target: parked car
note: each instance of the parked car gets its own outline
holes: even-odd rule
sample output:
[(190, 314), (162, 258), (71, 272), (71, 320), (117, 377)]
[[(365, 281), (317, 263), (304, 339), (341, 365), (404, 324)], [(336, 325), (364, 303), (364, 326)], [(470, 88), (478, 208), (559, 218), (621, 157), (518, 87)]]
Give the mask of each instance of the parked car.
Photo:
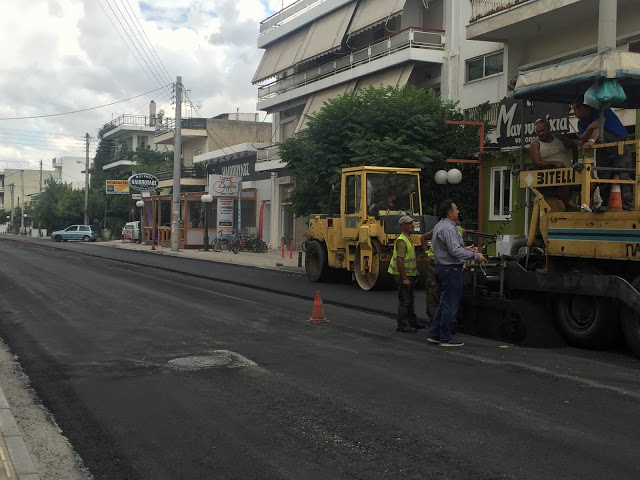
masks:
[(122, 230), (122, 239), (129, 239), (132, 241), (136, 241), (139, 239), (140, 231), (140, 221), (130, 222), (126, 223)]
[(72, 240), (81, 240), (87, 242), (91, 241), (92, 242), (96, 241), (99, 237), (99, 233), (91, 228), (89, 225), (72, 225), (63, 230), (55, 231), (51, 234), (51, 238), (57, 242)]

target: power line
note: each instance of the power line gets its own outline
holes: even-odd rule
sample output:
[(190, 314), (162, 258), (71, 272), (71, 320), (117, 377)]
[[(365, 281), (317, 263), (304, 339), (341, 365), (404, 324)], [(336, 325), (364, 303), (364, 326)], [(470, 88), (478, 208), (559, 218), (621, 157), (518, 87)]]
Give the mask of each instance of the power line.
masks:
[(39, 131), (19, 129), (8, 128), (4, 127), (0, 127), (0, 130), (5, 130), (22, 132), (26, 132), (36, 134), (46, 135), (61, 136), (69, 138), (84, 138), (84, 135), (73, 135), (58, 133)]
[(138, 32), (142, 31), (145, 40), (144, 42), (148, 49), (152, 53), (151, 58), (154, 59), (154, 54), (157, 59), (156, 63), (159, 67), (161, 71), (163, 70), (166, 77), (171, 83), (172, 78), (159, 56), (152, 43), (146, 33), (136, 14), (131, 6), (129, 1), (121, 0), (126, 11), (127, 5), (131, 12), (135, 21), (139, 27)]
[[(158, 80), (151, 75), (149, 73), (143, 66), (138, 59), (138, 58), (131, 49), (126, 41), (118, 29), (113, 22), (100, 2), (100, 0), (97, 1), (99, 5), (115, 30), (129, 51), (140, 67), (145, 73), (149, 79), (157, 84), (159, 83)], [(122, 28), (122, 24), (112, 8), (108, 2), (107, 3), (114, 16), (118, 21)]]
[[(143, 55), (133, 41), (127, 30), (124, 26), (120, 20), (120, 17), (116, 16), (116, 18), (125, 32), (127, 36), (132, 43), (139, 55), (150, 70), (154, 70), (155, 72), (151, 71), (154, 75), (158, 74), (159, 77), (163, 77), (162, 76), (152, 63), (150, 66), (145, 57), (149, 58), (151, 60), (148, 55)], [(141, 43), (133, 32), (129, 23), (122, 13), (119, 6), (118, 6), (117, 2), (113, 2), (118, 11), (122, 17), (122, 18), (133, 35), (135, 40), (138, 44), (144, 50)], [(157, 77), (155, 77), (156, 82), (160, 83)]]
[(145, 93), (121, 100), (93, 107), (78, 110), (52, 114), (34, 116), (16, 117), (6, 117), (0, 118), (0, 121), (5, 120), (20, 120), (31, 119), (44, 118), (79, 113), (93, 110), (121, 103), (150, 94), (167, 87), (166, 85)]

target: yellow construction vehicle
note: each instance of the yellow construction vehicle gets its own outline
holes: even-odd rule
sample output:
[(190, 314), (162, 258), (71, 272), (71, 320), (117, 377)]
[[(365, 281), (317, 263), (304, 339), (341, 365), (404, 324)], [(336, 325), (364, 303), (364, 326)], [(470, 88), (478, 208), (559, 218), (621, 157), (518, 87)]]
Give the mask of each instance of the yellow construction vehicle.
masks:
[[(524, 340), (539, 333), (549, 312), (554, 312), (556, 327), (571, 344), (589, 348), (607, 348), (617, 343), (622, 333), (631, 350), (640, 357), (640, 140), (636, 129), (636, 140), (612, 143), (603, 143), (601, 122), (601, 137), (594, 145), (595, 161), (588, 155), (572, 168), (520, 171), (519, 186), (530, 190), (535, 196), (526, 243), (520, 251), (513, 251), (511, 256), (491, 259), (488, 266), (468, 265), (463, 306), (466, 330), (470, 333), (494, 335), (511, 340)], [(515, 95), (527, 99), (565, 103), (590, 87), (593, 82), (611, 73), (625, 89), (629, 102), (622, 106), (640, 107), (640, 55), (626, 52), (608, 51), (519, 75)], [(633, 186), (633, 211), (607, 211), (598, 214), (590, 208), (593, 188), (606, 183)], [(616, 148), (620, 156), (627, 148), (633, 150), (633, 168), (597, 166), (598, 151), (604, 148)], [(565, 211), (565, 204), (553, 196), (557, 186), (568, 186), (580, 190), (578, 205), (585, 204), (581, 211)], [(597, 178), (597, 171), (624, 171), (635, 179), (625, 180)], [(599, 68), (600, 61), (609, 68)]]
[[(315, 282), (324, 281), (333, 272), (352, 272), (359, 286), (366, 291), (388, 284), (390, 277), (387, 270), (395, 240), (401, 232), (398, 221), (402, 215), (410, 215), (414, 220), (413, 244), (418, 247), (420, 234), (430, 230), (437, 221), (437, 217), (422, 215), (419, 169), (364, 166), (342, 169), (339, 213), (319, 214), (311, 215), (305, 243), (306, 257), (305, 267), (308, 278)], [(419, 268), (427, 260), (423, 252), (419, 252), (418, 259)]]

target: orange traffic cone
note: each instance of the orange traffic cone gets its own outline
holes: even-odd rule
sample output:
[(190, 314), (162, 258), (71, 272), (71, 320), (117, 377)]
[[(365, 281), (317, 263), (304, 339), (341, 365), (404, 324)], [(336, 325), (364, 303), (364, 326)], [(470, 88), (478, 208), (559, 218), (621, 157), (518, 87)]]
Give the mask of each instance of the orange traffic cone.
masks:
[(285, 257), (285, 253), (284, 240), (281, 240), (281, 258), (284, 259)]
[[(607, 207), (608, 211), (622, 211), (622, 202), (620, 184), (611, 184), (611, 188), (608, 201)], [(619, 180), (619, 175), (614, 173), (613, 180)]]
[(26, 237), (23, 242), (23, 246), (25, 247), (27, 246), (27, 242)]
[(323, 315), (322, 302), (320, 296), (320, 292), (317, 290), (315, 294), (313, 309), (312, 316), (309, 320), (309, 322), (314, 323), (324, 323), (328, 321)]

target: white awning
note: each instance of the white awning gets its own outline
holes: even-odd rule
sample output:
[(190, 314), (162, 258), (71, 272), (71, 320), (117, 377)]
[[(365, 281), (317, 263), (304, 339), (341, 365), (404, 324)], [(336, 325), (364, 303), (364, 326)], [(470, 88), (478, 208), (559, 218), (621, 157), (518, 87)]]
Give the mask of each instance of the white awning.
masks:
[(336, 10), (312, 23), (305, 40), (300, 50), (296, 59), (296, 63), (312, 59), (340, 48), (348, 26), (352, 18), (356, 5), (355, 1)]
[(321, 110), (324, 105), (328, 100), (336, 98), (347, 93), (351, 93), (355, 89), (356, 81), (352, 80), (352, 81), (341, 84), (312, 94), (308, 99), (300, 119), (294, 133), (297, 133), (306, 127), (309, 115), (313, 115)]
[(259, 66), (251, 82), (255, 83), (273, 76), (291, 67), (295, 64), (303, 43), (304, 43), (310, 29), (309, 25), (295, 32), (291, 35), (283, 38), (267, 47)]
[(374, 74), (359, 79), (357, 89), (359, 90), (368, 88), (372, 86), (375, 88), (382, 86), (402, 87), (407, 83), (414, 67), (414, 63), (410, 62), (397, 67), (374, 73)]
[(362, 0), (358, 5), (351, 24), (348, 31), (349, 35), (352, 35), (381, 23), (385, 22), (390, 18), (395, 16), (401, 13), (404, 7), (406, 0)]
[(572, 59), (543, 67), (519, 73), (513, 97), (526, 99), (562, 103), (569, 103), (573, 98), (582, 97), (594, 81), (603, 78), (616, 79), (624, 89), (628, 98), (625, 103), (618, 105), (630, 108), (637, 108), (640, 104), (640, 54), (615, 50), (609, 50)]

